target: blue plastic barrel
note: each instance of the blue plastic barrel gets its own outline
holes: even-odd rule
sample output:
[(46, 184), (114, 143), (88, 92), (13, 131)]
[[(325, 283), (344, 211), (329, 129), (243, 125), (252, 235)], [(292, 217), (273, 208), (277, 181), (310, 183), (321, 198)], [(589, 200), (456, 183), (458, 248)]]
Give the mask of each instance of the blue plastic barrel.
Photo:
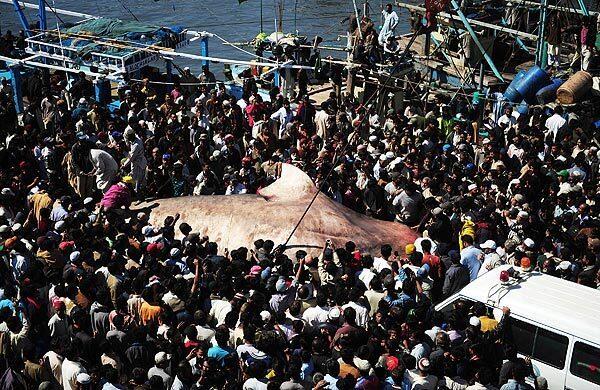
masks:
[(515, 86), (516, 90), (520, 93), (524, 100), (529, 103), (535, 103), (535, 95), (537, 91), (546, 86), (552, 83), (546, 71), (537, 66), (534, 66), (525, 73), (524, 77), (519, 80)]
[(543, 105), (553, 101), (556, 99), (556, 94), (558, 89), (565, 81), (561, 79), (556, 78), (552, 80), (552, 84), (546, 86), (540, 89), (536, 94), (536, 99), (539, 105)]
[(520, 93), (516, 88), (517, 83), (525, 76), (525, 71), (522, 70), (517, 73), (512, 81), (504, 93), (504, 99), (509, 102), (515, 103), (520, 102), (523, 98)]
[(522, 102), (516, 107), (516, 111), (521, 115), (527, 115), (528, 111), (528, 104), (524, 102)]
[(105, 79), (100, 79), (95, 82), (95, 97), (96, 101), (102, 105), (108, 104), (111, 100), (111, 85), (109, 81)]

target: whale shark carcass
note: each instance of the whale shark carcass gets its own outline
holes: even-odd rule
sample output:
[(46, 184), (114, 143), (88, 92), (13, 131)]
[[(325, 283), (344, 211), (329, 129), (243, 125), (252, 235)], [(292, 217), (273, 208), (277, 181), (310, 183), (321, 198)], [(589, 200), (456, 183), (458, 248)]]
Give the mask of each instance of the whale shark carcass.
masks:
[[(139, 205), (135, 209), (150, 209), (150, 222), (155, 226), (161, 226), (165, 218), (180, 213), (179, 223), (186, 222), (191, 226), (194, 232), (207, 236), (218, 244), (220, 249), (235, 249), (243, 246), (250, 247), (256, 239), (272, 239), (276, 245), (283, 244), (306, 209), (317, 189), (310, 177), (300, 169), (292, 165), (282, 163), (280, 176), (276, 181), (261, 190), (259, 194), (192, 196), (163, 199)], [(399, 223), (379, 220), (358, 213), (333, 200), (323, 193), (319, 193), (310, 209), (287, 244), (292, 247), (305, 249), (310, 254), (317, 255), (327, 239), (331, 240), (336, 247), (341, 247), (348, 241), (354, 241), (361, 252), (379, 255), (381, 244), (390, 244), (394, 250), (403, 251), (406, 244), (413, 243), (418, 236), (412, 229)]]

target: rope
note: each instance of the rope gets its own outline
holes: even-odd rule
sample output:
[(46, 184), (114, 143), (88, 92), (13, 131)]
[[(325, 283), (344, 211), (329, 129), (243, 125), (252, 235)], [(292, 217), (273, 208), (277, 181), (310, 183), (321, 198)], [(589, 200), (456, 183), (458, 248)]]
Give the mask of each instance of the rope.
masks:
[(240, 47), (226, 40), (219, 35), (214, 33), (212, 33), (213, 36), (220, 40), (225, 44), (253, 57), (256, 57), (264, 60), (270, 62), (276, 63), (278, 62), (265, 57), (259, 56), (255, 54), (243, 49)]
[(65, 23), (61, 17), (58, 14), (55, 10), (54, 7), (50, 6), (50, 4), (45, 0), (44, 1), (45, 4), (60, 22), (60, 23), (65, 24)]
[(131, 10), (131, 9), (124, 4), (123, 0), (118, 0), (118, 1), (125, 10), (138, 22), (140, 22), (140, 21), (137, 17)]
[[(207, 85), (218, 84), (231, 85), (235, 85), (236, 83), (232, 81), (222, 82), (224, 81), (217, 81), (213, 82), (208, 82), (186, 83), (178, 83), (179, 86), (190, 86)], [(164, 85), (174, 85), (177, 83), (171, 82), (155, 81), (147, 80), (149, 84)], [(136, 79), (130, 78), (130, 81), (137, 82), (146, 82), (147, 81), (142, 79)]]
[[(324, 14), (326, 15), (316, 16), (296, 19), (299, 21), (310, 20), (330, 19), (334, 18), (338, 18), (341, 16), (338, 14)], [(241, 21), (228, 23), (228, 26), (241, 25), (246, 25), (256, 23), (256, 21), (252, 20), (248, 20), (246, 21)], [(218, 27), (222, 27), (224, 24), (204, 24), (202, 25), (191, 26), (190, 28), (201, 28)], [(293, 22), (294, 18), (290, 19), (283, 19), (282, 22)]]

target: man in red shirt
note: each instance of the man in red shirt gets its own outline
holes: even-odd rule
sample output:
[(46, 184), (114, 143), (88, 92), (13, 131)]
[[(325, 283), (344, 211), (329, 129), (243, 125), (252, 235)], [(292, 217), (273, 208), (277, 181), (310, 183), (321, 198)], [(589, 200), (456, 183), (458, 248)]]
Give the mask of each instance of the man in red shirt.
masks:
[(423, 257), (422, 264), (428, 264), (430, 268), (430, 275), (433, 280), (432, 293), (432, 299), (434, 302), (439, 300), (441, 298), (445, 272), (444, 266), (443, 262), (441, 262), (439, 257), (431, 253), (432, 243), (429, 239), (424, 239), (421, 243), (423, 253)]

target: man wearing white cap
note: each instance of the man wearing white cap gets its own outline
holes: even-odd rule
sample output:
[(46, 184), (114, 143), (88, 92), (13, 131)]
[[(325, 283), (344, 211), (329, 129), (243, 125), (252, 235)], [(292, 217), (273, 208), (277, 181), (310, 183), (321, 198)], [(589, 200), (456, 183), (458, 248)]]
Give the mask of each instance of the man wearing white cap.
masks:
[(413, 370), (408, 373), (411, 384), (411, 389), (416, 389), (433, 390), (437, 388), (438, 377), (434, 376), (429, 373), (431, 369), (431, 364), (428, 358), (422, 358), (418, 360), (417, 369)]
[(483, 243), (480, 246), (484, 254), (484, 259), (478, 273), (478, 277), (499, 266), (502, 264), (501, 258), (496, 251), (496, 243), (492, 240), (488, 240)]
[(156, 353), (154, 358), (155, 362), (154, 366), (147, 371), (148, 379), (150, 379), (154, 376), (157, 376), (161, 378), (163, 382), (165, 388), (170, 388), (172, 381), (172, 377), (164, 370), (168, 367), (171, 355), (161, 351)]
[(367, 151), (369, 154), (373, 154), (378, 151), (378, 147), (379, 143), (378, 137), (375, 135), (370, 135), (368, 141), (369, 139), (369, 143), (367, 147)]
[(129, 126), (125, 131), (124, 136), (126, 142), (130, 149), (127, 158), (122, 165), (124, 167), (130, 166), (130, 176), (135, 180), (135, 190), (138, 191), (145, 186), (147, 161), (144, 151), (144, 146), (143, 142)]
[(80, 389), (87, 389), (91, 388), (92, 381), (90, 375), (86, 373), (79, 373), (76, 378), (77, 388)]
[(181, 250), (178, 248), (172, 248), (170, 251), (170, 258), (165, 261), (165, 266), (176, 267), (182, 275), (186, 275), (190, 273), (190, 271), (186, 263), (181, 257)]
[(382, 154), (373, 168), (373, 175), (377, 181), (378, 180), (380, 179), (380, 174), (382, 170), (385, 170), (389, 163), (389, 162), (386, 155)]
[(525, 237), (525, 231), (527, 223), (529, 219), (529, 215), (526, 211), (522, 210), (518, 212), (516, 220), (511, 220), (508, 216), (506, 217), (507, 223), (510, 229), (508, 234), (508, 238), (514, 241), (519, 242), (523, 241)]

